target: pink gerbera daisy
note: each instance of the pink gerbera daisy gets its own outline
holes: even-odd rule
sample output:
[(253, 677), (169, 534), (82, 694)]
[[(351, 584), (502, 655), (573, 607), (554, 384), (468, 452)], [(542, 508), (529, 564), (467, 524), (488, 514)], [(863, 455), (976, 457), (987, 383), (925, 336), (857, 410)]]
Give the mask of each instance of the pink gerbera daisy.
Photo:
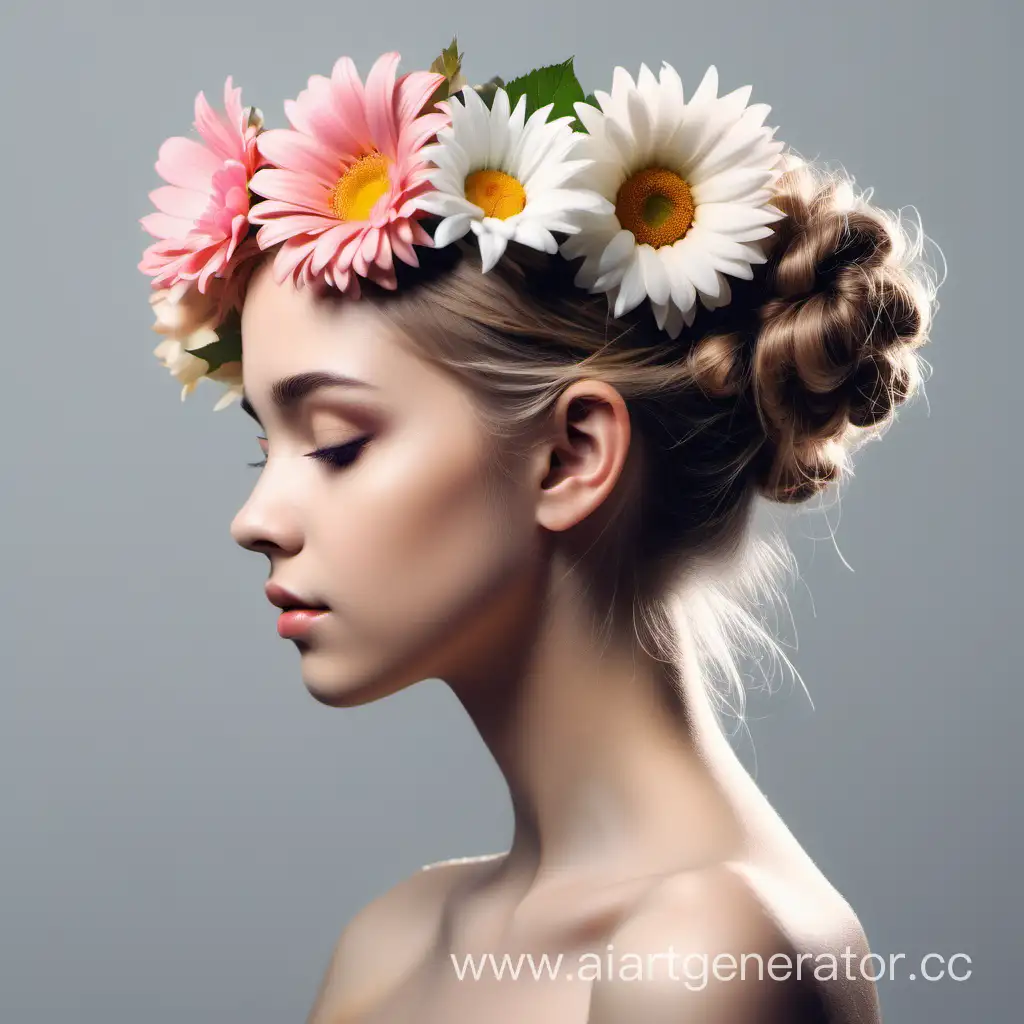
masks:
[(149, 193), (159, 211), (139, 220), (146, 231), (162, 240), (148, 246), (138, 267), (145, 273), (154, 276), (153, 289), (171, 287), (180, 280), (198, 281), (199, 292), (205, 292), (210, 276), (222, 276), (248, 232), (249, 180), (261, 162), (255, 140), (263, 124), (260, 115), (248, 116), (241, 106), (241, 88), (233, 89), (231, 75), (224, 84), (225, 117), (213, 111), (201, 91), (196, 98), (194, 124), (203, 142), (181, 136), (169, 138), (161, 145), (155, 170), (169, 183)]
[(296, 286), (322, 282), (358, 298), (360, 276), (393, 290), (396, 284), (393, 256), (414, 267), (419, 263), (412, 244), (431, 246), (431, 238), (417, 221), (422, 214), (416, 199), (429, 189), (430, 162), (420, 158), (420, 150), (451, 117), (440, 111), (421, 112), (444, 77), (441, 73), (410, 72), (395, 80), (400, 54), (390, 51), (376, 61), (363, 85), (352, 60), (343, 56), (335, 64), (330, 78), (314, 74), (296, 100), (283, 104), (292, 128), (264, 131), (257, 140), (260, 153), (272, 166), (257, 171), (250, 184), (253, 191), (268, 200), (254, 204), (249, 220), (262, 225), (256, 239), (263, 250), (283, 241), (274, 263), (274, 277), (281, 284), (292, 274)]

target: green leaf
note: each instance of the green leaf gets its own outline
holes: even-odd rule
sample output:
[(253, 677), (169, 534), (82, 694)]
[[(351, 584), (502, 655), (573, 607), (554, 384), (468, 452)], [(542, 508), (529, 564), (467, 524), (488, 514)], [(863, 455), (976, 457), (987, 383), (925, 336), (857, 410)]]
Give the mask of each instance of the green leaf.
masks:
[(447, 99), (465, 86), (465, 80), (461, 73), (461, 67), (464, 54), (458, 53), (457, 37), (453, 37), (451, 44), (430, 65), (429, 71), (442, 74), (446, 77), (439, 85), (425, 105), (421, 113), (429, 112), (439, 102)]
[(583, 89), (576, 77), (573, 67), (573, 57), (562, 63), (541, 67), (513, 80), (505, 87), (513, 110), (521, 96), (525, 95), (527, 116), (550, 103), (555, 104), (548, 117), (548, 121), (565, 116), (575, 116), (573, 104), (585, 98)]
[(215, 370), (223, 364), (234, 361), (240, 361), (242, 357), (241, 318), (237, 309), (233, 309), (215, 329), (218, 336), (217, 340), (199, 348), (187, 350), (209, 363), (208, 372)]
[(444, 49), (439, 57), (434, 60), (429, 69), (431, 72), (444, 74), (448, 79), (453, 77), (460, 71), (462, 56), (458, 53), (457, 36), (455, 36), (448, 48)]

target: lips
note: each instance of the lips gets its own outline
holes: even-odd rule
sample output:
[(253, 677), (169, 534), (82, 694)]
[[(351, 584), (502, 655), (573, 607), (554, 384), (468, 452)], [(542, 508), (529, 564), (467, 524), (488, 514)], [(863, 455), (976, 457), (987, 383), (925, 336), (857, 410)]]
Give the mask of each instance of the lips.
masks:
[(266, 596), (271, 603), (285, 611), (305, 610), (314, 611), (323, 611), (328, 610), (328, 605), (311, 598), (296, 594), (273, 582), (268, 582), (265, 587)]

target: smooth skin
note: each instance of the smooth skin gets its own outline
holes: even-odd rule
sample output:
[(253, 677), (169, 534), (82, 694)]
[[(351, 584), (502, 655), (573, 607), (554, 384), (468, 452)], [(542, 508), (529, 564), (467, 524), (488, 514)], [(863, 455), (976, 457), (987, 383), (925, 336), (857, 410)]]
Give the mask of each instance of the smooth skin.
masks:
[[(429, 865), (371, 902), (343, 930), (306, 1024), (523, 1024), (624, 1024), (699, 1021), (703, 1024), (878, 1024), (875, 986), (855, 969), (869, 948), (855, 914), (796, 841), (733, 753), (691, 668), (682, 699), (668, 705), (655, 663), (627, 640), (597, 641), (573, 565), (601, 530), (615, 485), (628, 481), (631, 431), (627, 407), (616, 389), (599, 380), (579, 380), (565, 391), (536, 446), (495, 484), (482, 428), (463, 386), (422, 359), (370, 301), (319, 303), (309, 290), (275, 282), (268, 262), (255, 271), (242, 319), (245, 394), (260, 424), (267, 464), (231, 528), (235, 541), (269, 559), (270, 579), (329, 610), (297, 644), (305, 686), (318, 701), (334, 707), (358, 706), (429, 678), (442, 678), (459, 699), (508, 782), (515, 830), (508, 852)], [(489, 954), (564, 956), (556, 978), (534, 979), (527, 965), (517, 977), (459, 980), (452, 961)], [(284, 408), (272, 396), (274, 382), (314, 371), (357, 378), (363, 385), (320, 387)], [(308, 453), (352, 442), (344, 467), (325, 464)], [(827, 955), (837, 957), (836, 980), (821, 979)]]

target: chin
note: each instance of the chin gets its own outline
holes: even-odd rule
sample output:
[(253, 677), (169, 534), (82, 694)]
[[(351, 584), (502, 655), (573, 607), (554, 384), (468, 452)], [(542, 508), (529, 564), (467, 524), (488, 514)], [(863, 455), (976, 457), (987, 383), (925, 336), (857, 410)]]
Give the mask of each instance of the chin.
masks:
[(408, 687), (425, 677), (378, 671), (368, 668), (362, 671), (336, 655), (330, 656), (320, 655), (307, 645), (298, 644), (302, 657), (302, 677), (307, 690), (316, 701), (329, 707), (354, 707), (376, 701)]

